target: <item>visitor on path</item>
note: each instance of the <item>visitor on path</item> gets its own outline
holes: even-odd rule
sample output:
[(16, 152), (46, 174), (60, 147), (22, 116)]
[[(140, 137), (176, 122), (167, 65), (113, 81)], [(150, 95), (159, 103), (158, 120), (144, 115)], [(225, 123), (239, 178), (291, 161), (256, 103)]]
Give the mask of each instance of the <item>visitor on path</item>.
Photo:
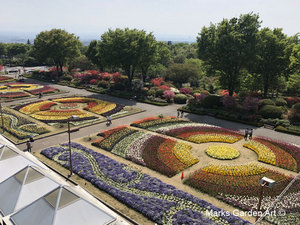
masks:
[(181, 110), (181, 117), (182, 119), (184, 115), (184, 111), (182, 110)]
[(111, 125), (112, 123), (112, 118), (109, 114), (109, 116), (107, 116), (107, 126)]
[(246, 142), (249, 134), (249, 128), (246, 128), (244, 138)]
[(177, 112), (177, 118), (181, 117), (180, 116), (180, 112), (181, 113), (178, 109)]
[(248, 133), (249, 137), (249, 140), (252, 140), (253, 130), (252, 128), (251, 128)]
[(32, 146), (29, 140), (26, 142), (27, 151), (30, 152), (31, 152), (32, 148)]
[(39, 98), (42, 98), (43, 95), (41, 91), (39, 94)]

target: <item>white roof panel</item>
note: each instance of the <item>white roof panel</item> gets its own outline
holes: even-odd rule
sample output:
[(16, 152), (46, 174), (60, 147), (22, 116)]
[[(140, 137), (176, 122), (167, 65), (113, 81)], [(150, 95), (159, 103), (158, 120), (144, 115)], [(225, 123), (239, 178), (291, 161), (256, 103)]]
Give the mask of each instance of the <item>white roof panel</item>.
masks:
[(108, 224), (114, 221), (116, 219), (115, 218), (103, 211), (89, 203), (84, 200), (81, 199), (76, 201), (71, 204), (64, 207), (60, 209), (56, 212), (55, 220), (53, 225), (67, 225), (65, 224), (80, 225), (84, 224), (93, 225), (103, 225)]

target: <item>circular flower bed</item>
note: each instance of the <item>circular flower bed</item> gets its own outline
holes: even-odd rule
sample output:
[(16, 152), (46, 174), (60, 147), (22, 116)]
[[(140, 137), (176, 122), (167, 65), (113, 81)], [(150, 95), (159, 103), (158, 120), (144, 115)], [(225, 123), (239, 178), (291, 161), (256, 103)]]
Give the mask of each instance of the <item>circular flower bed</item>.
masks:
[(214, 146), (209, 146), (206, 151), (207, 154), (212, 157), (218, 159), (234, 159), (238, 157), (239, 157), (240, 153), (238, 150), (232, 147), (221, 145), (212, 145)]
[(73, 109), (78, 107), (77, 104), (78, 103), (67, 103), (60, 105), (59, 108), (62, 109)]

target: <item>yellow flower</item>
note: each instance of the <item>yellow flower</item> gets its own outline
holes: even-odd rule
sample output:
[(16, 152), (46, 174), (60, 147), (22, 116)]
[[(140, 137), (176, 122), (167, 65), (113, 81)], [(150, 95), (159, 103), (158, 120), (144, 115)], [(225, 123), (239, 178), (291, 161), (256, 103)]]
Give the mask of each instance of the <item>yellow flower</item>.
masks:
[(174, 147), (173, 150), (174, 155), (175, 153), (176, 158), (177, 158), (183, 163), (189, 167), (190, 166), (198, 162), (199, 162), (199, 160), (195, 158), (195, 157), (191, 155), (190, 150), (192, 147), (190, 145), (183, 143), (179, 143), (177, 142)]

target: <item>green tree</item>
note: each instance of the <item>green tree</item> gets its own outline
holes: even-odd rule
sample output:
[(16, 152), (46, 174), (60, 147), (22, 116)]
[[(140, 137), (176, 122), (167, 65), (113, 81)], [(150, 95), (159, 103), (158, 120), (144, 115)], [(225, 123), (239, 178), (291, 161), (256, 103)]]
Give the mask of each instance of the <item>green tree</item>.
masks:
[(225, 19), (217, 25), (211, 24), (210, 27), (203, 27), (197, 38), (198, 50), (198, 54), (199, 58), (209, 64), (211, 68), (220, 73), (220, 82), (223, 87), (229, 89), (229, 95), (232, 96), (233, 92), (239, 87), (241, 74), (241, 70), (249, 67), (254, 62), (255, 56), (256, 43), (258, 28), (260, 27), (259, 16), (251, 13), (249, 14), (242, 15), (238, 18), (233, 18), (229, 20)]
[(104, 71), (104, 66), (101, 60), (101, 54), (99, 52), (99, 44), (100, 42), (96, 40), (92, 40), (89, 45), (87, 50), (85, 54), (90, 61), (94, 64), (97, 65), (100, 70), (100, 71)]
[(49, 31), (43, 31), (37, 35), (34, 41), (34, 51), (36, 56), (38, 60), (45, 61), (49, 59), (53, 61), (57, 68), (57, 71), (60, 71), (62, 74), (62, 67), (67, 64), (69, 60), (76, 57), (80, 55), (80, 49), (81, 43), (78, 38), (73, 34), (69, 33), (64, 30), (58, 29), (53, 29)]
[(199, 80), (200, 76), (199, 70), (198, 69), (196, 65), (192, 64), (173, 64), (167, 69), (166, 74), (166, 79), (167, 79), (174, 82), (177, 87), (181, 87), (183, 83), (192, 82)]
[(0, 43), (0, 59), (5, 57), (7, 53), (6, 44), (5, 44), (1, 42)]
[(7, 57), (10, 59), (14, 58), (12, 57), (17, 57), (17, 56), (22, 54), (23, 55), (27, 53), (30, 49), (30, 46), (22, 43), (9, 43), (6, 48), (7, 50)]
[(257, 61), (256, 72), (261, 75), (263, 85), (264, 97), (266, 97), (270, 88), (277, 86), (280, 77), (288, 66), (288, 62), (285, 59), (285, 50), (287, 43), (287, 39), (282, 37), (285, 35), (278, 29), (274, 29), (273, 31), (268, 28), (265, 28), (259, 31), (258, 40), (258, 48)]
[(68, 65), (69, 65), (69, 70), (80, 68), (82, 71), (86, 70), (90, 70), (94, 68), (95, 67), (89, 59), (84, 55), (77, 57), (73, 59), (71, 59)]
[(154, 63), (154, 58), (156, 50), (155, 39), (152, 33), (148, 34), (143, 30), (124, 28), (126, 29), (119, 29), (113, 30), (109, 29), (109, 31), (105, 33), (101, 36), (101, 40), (99, 44), (99, 52), (104, 64), (109, 66), (116, 67), (121, 67), (125, 72), (131, 86), (134, 76), (135, 72), (137, 68), (143, 68), (144, 73), (148, 71), (149, 66)]

